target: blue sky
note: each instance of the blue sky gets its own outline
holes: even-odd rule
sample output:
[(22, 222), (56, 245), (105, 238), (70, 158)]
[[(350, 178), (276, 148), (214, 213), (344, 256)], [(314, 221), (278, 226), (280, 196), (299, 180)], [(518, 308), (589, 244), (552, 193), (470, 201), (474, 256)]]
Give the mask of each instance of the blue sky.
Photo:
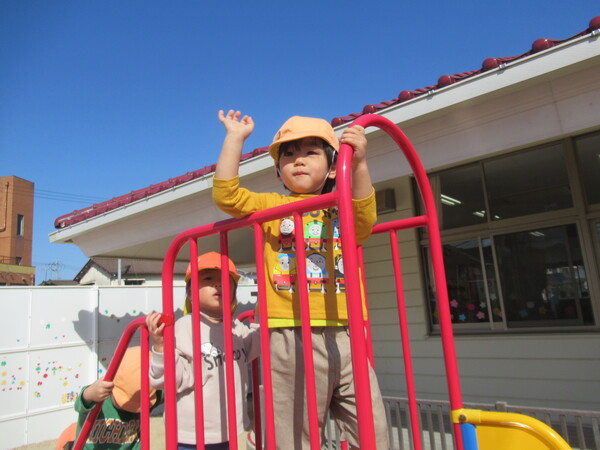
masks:
[(217, 110), (235, 108), (253, 116), (256, 126), (245, 150), (268, 145), (280, 124), (292, 114), (330, 118), (360, 111), (366, 105), (396, 98), (399, 92), (436, 84), (439, 76), (479, 69), (485, 58), (525, 54), (537, 38), (565, 39), (581, 32), (600, 11), (598, 0), (565, 0), (488, 2), (467, 0), (460, 2), (358, 1), (249, 2), (205, 0), (201, 1), (109, 0), (1, 0), (0, 11), (0, 175), (14, 175), (35, 182), (33, 264), (37, 267), (36, 284), (55, 275), (47, 266), (58, 261), (60, 279), (72, 279), (88, 259), (75, 245), (51, 244), (47, 235), (54, 230), (54, 219), (72, 211), (157, 183), (216, 162), (224, 133), (217, 119)]

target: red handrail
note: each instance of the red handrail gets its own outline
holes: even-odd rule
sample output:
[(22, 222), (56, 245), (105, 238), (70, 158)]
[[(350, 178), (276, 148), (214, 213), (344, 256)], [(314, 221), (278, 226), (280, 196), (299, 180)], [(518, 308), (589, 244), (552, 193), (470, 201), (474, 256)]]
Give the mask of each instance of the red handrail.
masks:
[[(141, 364), (141, 384), (140, 437), (142, 450), (148, 450), (150, 443), (150, 431), (149, 418), (150, 414), (149, 381), (149, 354), (148, 331), (145, 322), (145, 316), (134, 320), (127, 326), (122, 335), (115, 350), (108, 368), (104, 377), (104, 381), (113, 381), (115, 375), (120, 365), (125, 352), (135, 332), (140, 328)], [(74, 450), (81, 450), (84, 446), (104, 402), (105, 401), (101, 401), (89, 412), (76, 440), (73, 447)]]
[[(376, 225), (373, 230), (373, 234), (399, 229), (416, 228), (426, 226), (430, 243), (432, 268), (434, 273), (434, 282), (438, 308), (442, 343), (451, 410), (457, 410), (462, 408), (462, 398), (455, 350), (447, 288), (438, 218), (435, 201), (428, 178), (420, 160), (413, 146), (401, 130), (389, 120), (377, 115), (367, 115), (359, 117), (354, 123), (369, 126), (376, 126), (388, 133), (398, 145), (409, 163), (415, 177), (425, 209), (424, 215)], [(454, 424), (454, 436), (457, 448), (463, 450), (462, 437), (459, 424)], [(394, 260), (394, 265), (399, 264), (399, 260)]]

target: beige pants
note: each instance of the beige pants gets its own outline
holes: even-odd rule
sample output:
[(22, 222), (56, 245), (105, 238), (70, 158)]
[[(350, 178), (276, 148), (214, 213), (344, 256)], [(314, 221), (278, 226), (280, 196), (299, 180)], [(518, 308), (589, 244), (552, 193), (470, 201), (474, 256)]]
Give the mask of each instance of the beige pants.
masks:
[[(346, 327), (312, 327), (312, 341), (315, 372), (318, 421), (321, 434), (321, 446), (325, 443), (324, 438), (328, 412), (331, 411), (344, 439), (351, 445), (358, 447), (359, 441), (349, 334)], [(304, 374), (303, 346), (300, 327), (292, 328), (275, 328), (270, 330), (271, 359), (275, 425), (277, 449), (287, 450), (294, 449), (310, 449), (310, 440)], [(389, 448), (386, 416), (380, 391), (374, 371), (369, 364), (371, 391), (377, 450), (385, 450)]]

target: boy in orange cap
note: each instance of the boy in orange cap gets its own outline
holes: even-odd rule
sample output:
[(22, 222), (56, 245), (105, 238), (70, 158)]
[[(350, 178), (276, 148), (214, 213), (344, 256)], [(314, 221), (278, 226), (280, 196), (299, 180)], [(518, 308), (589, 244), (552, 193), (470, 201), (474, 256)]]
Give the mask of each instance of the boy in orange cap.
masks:
[[(358, 430), (347, 311), (337, 207), (303, 214), (303, 230), (295, 230), (293, 216), (263, 223), (265, 270), (267, 278), (267, 305), (270, 343), (277, 449), (310, 449), (310, 440), (306, 406), (299, 292), (295, 256), (295, 233), (301, 233), (306, 250), (306, 263), (312, 336), (313, 357), (315, 369), (318, 417), (322, 444), (328, 412), (332, 413), (345, 439), (354, 447), (358, 447)], [(375, 195), (366, 160), (367, 142), (363, 126), (348, 127), (338, 140), (331, 125), (323, 119), (294, 116), (286, 121), (275, 136), (268, 152), (274, 160), (277, 175), (291, 195), (252, 192), (239, 186), (239, 165), (244, 142), (255, 128), (252, 118), (232, 110), (226, 114), (219, 110), (219, 119), (225, 127), (226, 134), (213, 181), (213, 200), (218, 207), (235, 218), (241, 218), (258, 211), (298, 201), (332, 191), (335, 182), (337, 153), (341, 141), (354, 147), (352, 162), (352, 192), (357, 245), (368, 239), (376, 219)], [(376, 376), (370, 367), (371, 389), (377, 450), (389, 449), (386, 416)]]
[[(203, 393), (205, 449), (210, 450), (220, 450), (229, 449), (229, 440), (227, 422), (227, 406), (225, 371), (223, 308), (221, 266), (221, 255), (215, 251), (198, 256), (201, 349), (203, 366), (202, 371), (202, 385)], [(192, 314), (187, 314), (176, 321), (175, 326), (178, 437), (179, 449), (196, 449), (196, 442), (194, 389), (199, 385), (194, 381), (192, 326)], [(248, 374), (247, 365), (260, 354), (260, 339), (258, 325), (254, 325), (250, 328), (235, 319), (232, 324), (234, 365), (234, 374), (236, 398), (237, 428), (240, 433), (248, 428), (249, 422), (246, 412), (246, 401), (248, 385)], [(164, 324), (159, 323), (160, 313), (150, 313), (146, 321), (152, 342), (153, 357), (150, 369), (150, 380), (152, 385), (161, 390), (164, 386)], [(228, 264), (231, 298), (231, 313), (235, 312), (237, 301), (235, 295), (238, 281), (240, 277), (233, 262), (229, 259)], [(191, 263), (186, 272), (186, 288), (188, 311), (191, 311)]]
[[(79, 414), (77, 425), (77, 437), (88, 414), (99, 402), (103, 402), (102, 408), (93, 425), (83, 449), (118, 449), (123, 450), (140, 448), (140, 419), (141, 361), (140, 346), (127, 348), (113, 381), (105, 381), (101, 378), (90, 385), (83, 388), (75, 403), (75, 409)], [(153, 387), (150, 391), (150, 403), (152, 408), (156, 406), (162, 402), (162, 391), (156, 391)]]

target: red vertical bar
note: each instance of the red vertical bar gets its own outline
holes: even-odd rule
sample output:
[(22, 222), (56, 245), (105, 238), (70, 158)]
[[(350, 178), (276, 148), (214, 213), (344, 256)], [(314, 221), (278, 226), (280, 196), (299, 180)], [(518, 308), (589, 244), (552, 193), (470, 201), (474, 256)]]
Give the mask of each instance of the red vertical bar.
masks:
[[(451, 410), (455, 410), (462, 409), (462, 400), (452, 328), (451, 317), (444, 266), (442, 249), (437, 216), (429, 184), (425, 187), (429, 190), (429, 200), (424, 202), (431, 208), (427, 214), (429, 219), (428, 232), (430, 241), (432, 262), (433, 267), (440, 324), (440, 328), (445, 359), (447, 381), (449, 392)], [(459, 423), (453, 423), (456, 444), (458, 450), (462, 450), (463, 448), (461, 428)]]
[(201, 348), (200, 306), (199, 297), (198, 251), (198, 245), (196, 239), (189, 239), (191, 279), (191, 317), (192, 325), (193, 355), (192, 362), (194, 374), (194, 379), (198, 388), (194, 389), (195, 407), (196, 447), (204, 450), (205, 446), (204, 417), (202, 380), (203, 374)]
[(392, 254), (392, 260), (394, 269), (399, 321), (404, 363), (408, 402), (413, 440), (414, 450), (421, 450), (422, 446), (418, 411), (415, 390), (414, 377), (407, 318), (402, 276), (396, 230), (391, 230), (389, 234), (390, 236), (390, 246)]
[(253, 411), (254, 423), (255, 445), (256, 449), (262, 449), (262, 423), (260, 403), (260, 392), (259, 369), (258, 360), (254, 360), (252, 363), (252, 375), (253, 397)]
[(264, 254), (264, 245), (261, 225), (255, 223), (253, 226), (254, 232), (256, 264), (258, 287), (258, 300), (260, 324), (261, 352), (263, 375), (263, 379), (265, 418), (265, 429), (266, 447), (270, 450), (274, 450), (276, 445), (275, 435), (272, 385), (270, 352), (268, 318), (268, 314), (266, 298), (266, 284)]
[[(166, 449), (171, 450), (176, 449), (178, 445), (176, 397), (175, 358), (174, 323), (165, 325), (164, 333), (164, 379), (165, 431), (165, 443)], [(162, 282), (163, 302), (162, 313), (167, 314), (173, 317), (173, 272), (175, 259), (180, 248), (176, 246), (177, 242), (173, 241), (167, 251), (163, 265), (162, 278)]]
[[(260, 412), (260, 391), (259, 370), (258, 359), (255, 359), (252, 363), (251, 375), (252, 377), (253, 407), (254, 422), (255, 442), (255, 448), (258, 449), (262, 448), (262, 422)], [(255, 311), (246, 311), (238, 315), (237, 320), (242, 321), (247, 319), (251, 325), (255, 322)]]
[(361, 448), (375, 448), (374, 426), (368, 363), (364, 330), (364, 323), (357, 253), (351, 185), (351, 161), (353, 150), (348, 144), (341, 144), (336, 183), (339, 202), (339, 213), (343, 260), (345, 272), (346, 296), (349, 319), (350, 338), (355, 386), (359, 439)]
[(140, 428), (141, 450), (148, 450), (150, 447), (150, 425), (149, 421), (150, 413), (150, 406), (149, 365), (149, 346), (148, 342), (149, 336), (148, 330), (144, 324), (140, 331), (141, 362), (140, 373), (141, 378), (140, 401)]
[(236, 393), (235, 390), (233, 360), (232, 318), (231, 311), (231, 294), (229, 268), (228, 247), (227, 232), (220, 232), (221, 262), (221, 281), (223, 312), (223, 326), (225, 346), (225, 355), (227, 398), (227, 407), (229, 439), (229, 445), (232, 450), (237, 450), (238, 446), (237, 437)]
[(302, 217), (298, 212), (294, 213), (295, 230), (300, 230), (295, 235), (296, 255), (298, 290), (300, 297), (300, 306), (303, 349), (303, 356), (305, 372), (306, 397), (311, 450), (320, 450), (320, 437), (318, 419), (318, 413), (316, 399), (316, 390), (314, 366), (312, 339), (312, 331), (310, 321), (310, 317), (306, 263), (306, 257)]

